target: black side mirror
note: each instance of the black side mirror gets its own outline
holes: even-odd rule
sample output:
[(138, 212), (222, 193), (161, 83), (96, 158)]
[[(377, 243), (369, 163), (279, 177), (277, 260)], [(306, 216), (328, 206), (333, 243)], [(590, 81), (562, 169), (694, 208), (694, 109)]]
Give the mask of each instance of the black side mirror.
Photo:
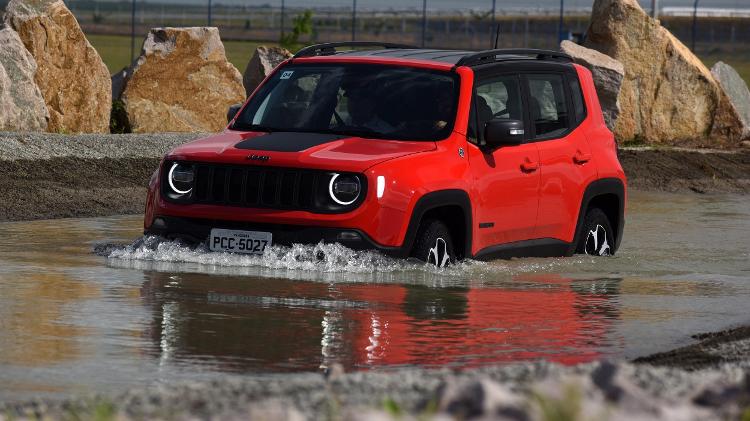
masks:
[(514, 145), (521, 144), (524, 138), (524, 126), (523, 121), (506, 119), (493, 119), (485, 123), (484, 134), (484, 138), (487, 146), (494, 147)]
[(227, 119), (228, 123), (232, 121), (236, 115), (240, 110), (244, 104), (243, 103), (239, 103), (230, 106), (227, 113)]

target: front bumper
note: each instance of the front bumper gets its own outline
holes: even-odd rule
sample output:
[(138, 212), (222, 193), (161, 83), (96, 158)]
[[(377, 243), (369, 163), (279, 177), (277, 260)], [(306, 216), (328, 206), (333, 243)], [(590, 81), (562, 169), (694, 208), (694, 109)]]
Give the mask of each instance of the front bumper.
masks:
[(409, 254), (400, 247), (391, 247), (379, 245), (361, 230), (356, 229), (310, 226), (290, 225), (248, 222), (166, 216), (156, 216), (148, 229), (144, 230), (144, 235), (156, 235), (170, 239), (179, 239), (195, 244), (207, 242), (211, 229), (216, 228), (239, 230), (271, 232), (273, 244), (288, 246), (295, 244), (316, 244), (322, 241), (326, 243), (338, 243), (355, 250), (377, 250), (385, 254), (400, 257), (405, 257)]

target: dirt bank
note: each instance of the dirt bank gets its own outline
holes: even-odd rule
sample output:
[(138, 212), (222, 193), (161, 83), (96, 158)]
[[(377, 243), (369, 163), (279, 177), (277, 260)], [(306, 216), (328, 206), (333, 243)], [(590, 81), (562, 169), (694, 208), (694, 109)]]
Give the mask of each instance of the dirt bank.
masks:
[[(72, 135), (0, 133), (0, 221), (94, 216), (139, 213), (143, 211), (146, 184), (163, 154), (176, 146), (201, 136), (197, 134), (106, 135)], [(680, 149), (627, 148), (620, 151), (620, 158), (626, 171), (631, 189), (676, 192), (721, 193), (750, 193), (750, 151), (699, 151)]]
[(673, 367), (677, 367), (689, 370), (696, 370), (726, 364), (739, 364), (750, 368), (750, 325), (717, 332), (696, 335), (692, 337), (700, 342), (666, 352), (638, 358), (633, 362), (644, 364)]
[(118, 135), (83, 135), (25, 134), (2, 133), (0, 137), (0, 221), (96, 216), (139, 213), (143, 211), (146, 186), (162, 155), (176, 146), (201, 136), (197, 134)]
[(640, 190), (674, 192), (719, 193), (750, 193), (750, 150), (728, 151), (651, 148), (626, 148), (619, 151), (620, 160), (625, 170), (630, 188)]

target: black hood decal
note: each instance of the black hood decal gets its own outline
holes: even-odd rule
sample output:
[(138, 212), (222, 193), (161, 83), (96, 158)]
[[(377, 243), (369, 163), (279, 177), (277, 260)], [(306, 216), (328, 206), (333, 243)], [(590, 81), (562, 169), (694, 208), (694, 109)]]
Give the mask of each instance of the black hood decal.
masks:
[(275, 132), (247, 139), (235, 145), (235, 148), (242, 149), (264, 151), (289, 152), (298, 152), (320, 145), (349, 137), (344, 135), (298, 132)]

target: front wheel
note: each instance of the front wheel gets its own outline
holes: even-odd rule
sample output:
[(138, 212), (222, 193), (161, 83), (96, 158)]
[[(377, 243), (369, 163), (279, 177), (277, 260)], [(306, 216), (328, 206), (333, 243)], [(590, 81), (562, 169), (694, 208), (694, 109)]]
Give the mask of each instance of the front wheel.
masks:
[(601, 209), (595, 208), (588, 211), (585, 217), (578, 245), (575, 251), (580, 254), (603, 256), (614, 255), (614, 235), (609, 220), (604, 212)]
[(420, 226), (411, 255), (431, 265), (441, 268), (446, 266), (455, 261), (455, 257), (454, 250), (450, 233), (446, 225), (441, 220), (426, 220)]

